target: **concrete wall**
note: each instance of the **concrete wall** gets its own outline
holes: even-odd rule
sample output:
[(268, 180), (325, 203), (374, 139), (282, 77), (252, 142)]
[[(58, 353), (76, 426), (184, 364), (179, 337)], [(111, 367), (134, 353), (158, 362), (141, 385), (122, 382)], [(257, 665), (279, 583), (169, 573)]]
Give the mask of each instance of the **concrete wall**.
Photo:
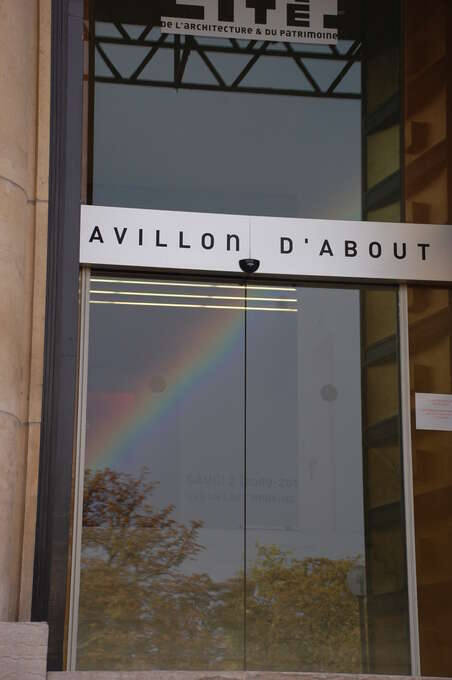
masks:
[(0, 553), (0, 621), (29, 620), (30, 616), (40, 432), (43, 353), (48, 194), (50, 59), (50, 0), (0, 0), (0, 292)]

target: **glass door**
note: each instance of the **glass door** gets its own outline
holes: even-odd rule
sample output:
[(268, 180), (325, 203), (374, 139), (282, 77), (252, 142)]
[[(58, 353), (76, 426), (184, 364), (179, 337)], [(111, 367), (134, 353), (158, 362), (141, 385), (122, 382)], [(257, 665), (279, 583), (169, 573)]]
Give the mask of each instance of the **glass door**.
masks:
[(83, 495), (76, 560), (73, 645), (77, 670), (229, 670), (367, 672), (410, 672), (405, 571), (397, 345), (397, 294), (394, 288), (304, 286), (274, 283), (245, 285), (227, 281), (173, 280), (93, 275), (90, 282), (88, 361), (85, 407), (86, 429), (82, 442)]
[[(359, 596), (364, 596), (366, 567), (363, 456), (361, 348), (361, 295), (358, 289), (297, 288), (291, 293), (296, 299), (297, 313), (280, 318), (275, 315), (247, 315), (247, 418), (246, 422), (247, 510), (246, 542), (247, 618), (246, 656), (248, 668), (275, 670), (336, 670), (359, 673), (363, 667), (361, 655)], [(360, 591), (352, 592), (351, 581), (355, 575), (363, 581)]]
[(244, 509), (243, 496), (244, 444), (244, 408), (245, 300), (243, 287), (208, 283), (92, 277), (91, 283), (83, 519), (80, 571), (80, 594), (77, 651), (77, 669), (236, 668), (243, 667), (244, 629), (243, 596), (235, 598), (227, 590), (233, 582), (240, 589), (244, 562)]

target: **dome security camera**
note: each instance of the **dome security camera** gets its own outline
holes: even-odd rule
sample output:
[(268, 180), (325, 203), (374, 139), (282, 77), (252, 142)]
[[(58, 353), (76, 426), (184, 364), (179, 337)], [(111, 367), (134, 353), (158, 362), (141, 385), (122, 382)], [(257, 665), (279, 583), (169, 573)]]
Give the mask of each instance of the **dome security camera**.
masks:
[(256, 259), (251, 258), (247, 258), (239, 261), (239, 265), (243, 272), (247, 274), (251, 274), (255, 273), (258, 269), (260, 265), (260, 261)]

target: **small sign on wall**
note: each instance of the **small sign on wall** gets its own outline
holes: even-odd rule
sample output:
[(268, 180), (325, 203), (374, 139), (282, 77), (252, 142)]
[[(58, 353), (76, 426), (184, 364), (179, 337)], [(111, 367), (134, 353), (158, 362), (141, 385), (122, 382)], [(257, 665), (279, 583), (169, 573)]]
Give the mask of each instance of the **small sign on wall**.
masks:
[(228, 39), (238, 39), (332, 45), (337, 43), (338, 35), (337, 26), (338, 0), (183, 0), (178, 2), (168, 1), (165, 9), (166, 15), (161, 18), (161, 33), (191, 35), (200, 37), (207, 36)]
[(452, 431), (452, 395), (445, 394), (423, 393), (416, 393), (415, 398), (416, 429), (421, 430)]

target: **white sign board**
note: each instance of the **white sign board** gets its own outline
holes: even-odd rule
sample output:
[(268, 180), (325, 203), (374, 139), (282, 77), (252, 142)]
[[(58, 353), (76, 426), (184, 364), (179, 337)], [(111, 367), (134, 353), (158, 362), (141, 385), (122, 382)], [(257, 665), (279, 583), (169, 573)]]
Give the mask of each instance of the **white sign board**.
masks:
[(452, 282), (452, 227), (440, 226), (370, 222), (239, 216), (235, 215), (149, 210), (94, 206), (81, 206), (81, 221), (80, 260), (81, 264), (240, 273), (239, 260), (250, 257), (259, 261), (258, 274), (344, 279)]
[(416, 393), (415, 398), (416, 422), (416, 429), (424, 430), (452, 431), (452, 395), (442, 394)]
[(232, 218), (228, 215), (215, 215), (196, 213), (82, 206), (81, 223), (80, 263), (113, 265), (134, 267), (223, 271), (239, 271), (238, 259), (249, 256), (249, 218), (245, 216)]
[(163, 33), (255, 40), (276, 41), (317, 44), (336, 44), (338, 37), (337, 28), (338, 0), (186, 0), (178, 2), (167, 2), (167, 15), (161, 17), (161, 29)]

